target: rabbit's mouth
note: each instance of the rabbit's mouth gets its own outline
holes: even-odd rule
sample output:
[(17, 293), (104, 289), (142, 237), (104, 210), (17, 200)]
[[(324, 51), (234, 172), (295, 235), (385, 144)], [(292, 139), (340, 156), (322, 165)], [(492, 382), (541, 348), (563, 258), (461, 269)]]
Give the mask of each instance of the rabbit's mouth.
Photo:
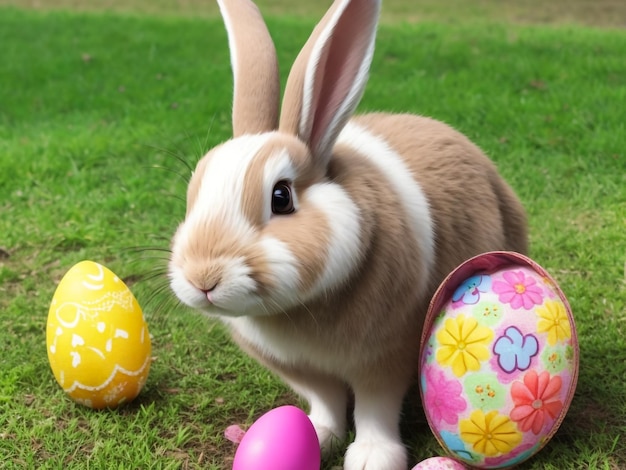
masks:
[(228, 316), (232, 317), (250, 315), (266, 315), (270, 312), (265, 308), (257, 288), (257, 284), (251, 276), (250, 270), (242, 260), (234, 258), (227, 263), (222, 263), (217, 275), (212, 276), (190, 272), (172, 264), (169, 269), (170, 285), (174, 293), (184, 304), (210, 315)]

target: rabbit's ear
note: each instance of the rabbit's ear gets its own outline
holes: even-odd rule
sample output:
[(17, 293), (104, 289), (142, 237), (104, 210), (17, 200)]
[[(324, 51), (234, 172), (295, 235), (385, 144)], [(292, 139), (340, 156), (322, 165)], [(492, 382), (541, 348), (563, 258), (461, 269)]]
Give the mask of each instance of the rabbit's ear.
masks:
[(280, 88), (278, 67), (275, 47), (261, 15), (255, 4), (248, 0), (217, 0), (227, 30), (234, 81), (234, 90), (232, 120), (234, 136), (267, 132), (277, 129), (278, 119)]
[(288, 77), (280, 120), (280, 130), (294, 134), (308, 144), (319, 163), (325, 165), (328, 161), (336, 139), (357, 106), (365, 88), (372, 59), (381, 0), (336, 0), (316, 28), (298, 56)]

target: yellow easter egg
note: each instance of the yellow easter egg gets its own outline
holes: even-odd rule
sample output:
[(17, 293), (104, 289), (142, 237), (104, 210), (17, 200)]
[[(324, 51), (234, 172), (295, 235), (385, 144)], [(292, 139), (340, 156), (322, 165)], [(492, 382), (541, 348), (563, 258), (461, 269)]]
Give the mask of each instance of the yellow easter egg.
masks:
[(95, 409), (114, 408), (133, 399), (139, 394), (147, 379), (151, 361), (151, 344), (148, 328), (137, 300), (123, 281), (107, 268), (92, 261), (82, 261), (72, 267), (61, 280), (52, 299), (47, 320), (46, 339), (48, 359), (56, 380), (66, 393), (76, 402)]

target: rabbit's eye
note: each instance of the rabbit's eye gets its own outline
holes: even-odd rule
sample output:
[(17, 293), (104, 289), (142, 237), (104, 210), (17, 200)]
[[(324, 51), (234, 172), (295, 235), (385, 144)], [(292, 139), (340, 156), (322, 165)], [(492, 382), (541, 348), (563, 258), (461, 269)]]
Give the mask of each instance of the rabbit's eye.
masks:
[(287, 181), (280, 181), (273, 187), (272, 202), (272, 213), (279, 215), (291, 214), (295, 211), (292, 196), (292, 189), (290, 183)]

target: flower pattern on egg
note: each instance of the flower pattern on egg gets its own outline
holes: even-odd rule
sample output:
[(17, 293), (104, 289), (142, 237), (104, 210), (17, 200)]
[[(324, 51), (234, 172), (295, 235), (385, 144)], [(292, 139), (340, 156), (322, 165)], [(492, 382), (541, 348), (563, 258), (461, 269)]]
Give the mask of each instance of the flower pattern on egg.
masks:
[(521, 431), (531, 431), (536, 435), (540, 433), (546, 423), (551, 424), (562, 410), (563, 406), (560, 396), (562, 381), (561, 376), (551, 376), (546, 370), (540, 374), (533, 370), (524, 375), (523, 380), (514, 382), (510, 392), (515, 405), (510, 415), (512, 420), (517, 421)]
[(500, 383), (496, 374), (490, 373), (477, 373), (468, 376), (463, 383), (465, 392), (473, 408), (488, 411), (502, 408), (506, 401), (506, 388)]
[(555, 300), (547, 300), (543, 306), (537, 309), (537, 313), (540, 318), (537, 324), (537, 330), (541, 333), (548, 332), (548, 344), (553, 345), (562, 340), (570, 339), (571, 335), (571, 329), (566, 311), (562, 302)]
[[(420, 361), (421, 394), (428, 421), (440, 443), (457, 458), (471, 465), (483, 468), (503, 468), (524, 461), (544, 446), (560, 423), (571, 402), (575, 388), (578, 368), (578, 347), (574, 321), (566, 299), (557, 285), (541, 267), (521, 255), (496, 253), (470, 260), (442, 285), (433, 299), (427, 316)], [(448, 408), (441, 405), (447, 402), (452, 404)]]
[(465, 281), (457, 288), (452, 297), (453, 302), (462, 302), (463, 304), (472, 305), (478, 303), (480, 299), (480, 294), (483, 293), (488, 292), (491, 287), (491, 280), (490, 276), (481, 275), (477, 275), (471, 277)]
[(436, 422), (445, 421), (451, 424), (456, 424), (458, 421), (458, 414), (466, 409), (467, 405), (465, 401), (461, 396), (462, 388), (461, 384), (457, 381), (452, 381), (446, 380), (445, 375), (440, 371), (429, 368), (425, 374), (426, 381), (425, 386), (429, 391), (425, 399), (425, 404), (431, 412), (433, 418)]
[(493, 337), (493, 332), (480, 324), (472, 317), (467, 318), (462, 314), (453, 319), (446, 319), (443, 327), (437, 333), (436, 338), (441, 344), (436, 353), (436, 359), (442, 365), (451, 366), (454, 374), (458, 377), (462, 376), (468, 371), (475, 371), (480, 369), (481, 362), (490, 358), (490, 352), (487, 346)]
[(494, 410), (485, 414), (482, 410), (477, 410), (472, 413), (470, 418), (461, 421), (459, 426), (461, 438), (466, 442), (472, 445), (472, 449), (481, 454), (491, 457), (509, 452), (522, 442), (522, 434), (518, 431), (509, 417), (501, 414)]
[(498, 356), (498, 363), (502, 370), (508, 373), (512, 373), (516, 370), (526, 370), (530, 367), (532, 358), (538, 353), (539, 347), (538, 339), (531, 334), (525, 335), (515, 326), (510, 326), (505, 330), (504, 335), (498, 338), (493, 348), (494, 353)]
[(508, 303), (514, 309), (518, 309), (522, 308), (528, 310), (542, 303), (543, 299), (542, 289), (538, 285), (534, 277), (528, 276), (521, 270), (519, 271), (512, 271), (503, 273), (504, 281), (494, 281), (493, 286), (494, 292), (499, 295), (499, 300), (504, 303)]

